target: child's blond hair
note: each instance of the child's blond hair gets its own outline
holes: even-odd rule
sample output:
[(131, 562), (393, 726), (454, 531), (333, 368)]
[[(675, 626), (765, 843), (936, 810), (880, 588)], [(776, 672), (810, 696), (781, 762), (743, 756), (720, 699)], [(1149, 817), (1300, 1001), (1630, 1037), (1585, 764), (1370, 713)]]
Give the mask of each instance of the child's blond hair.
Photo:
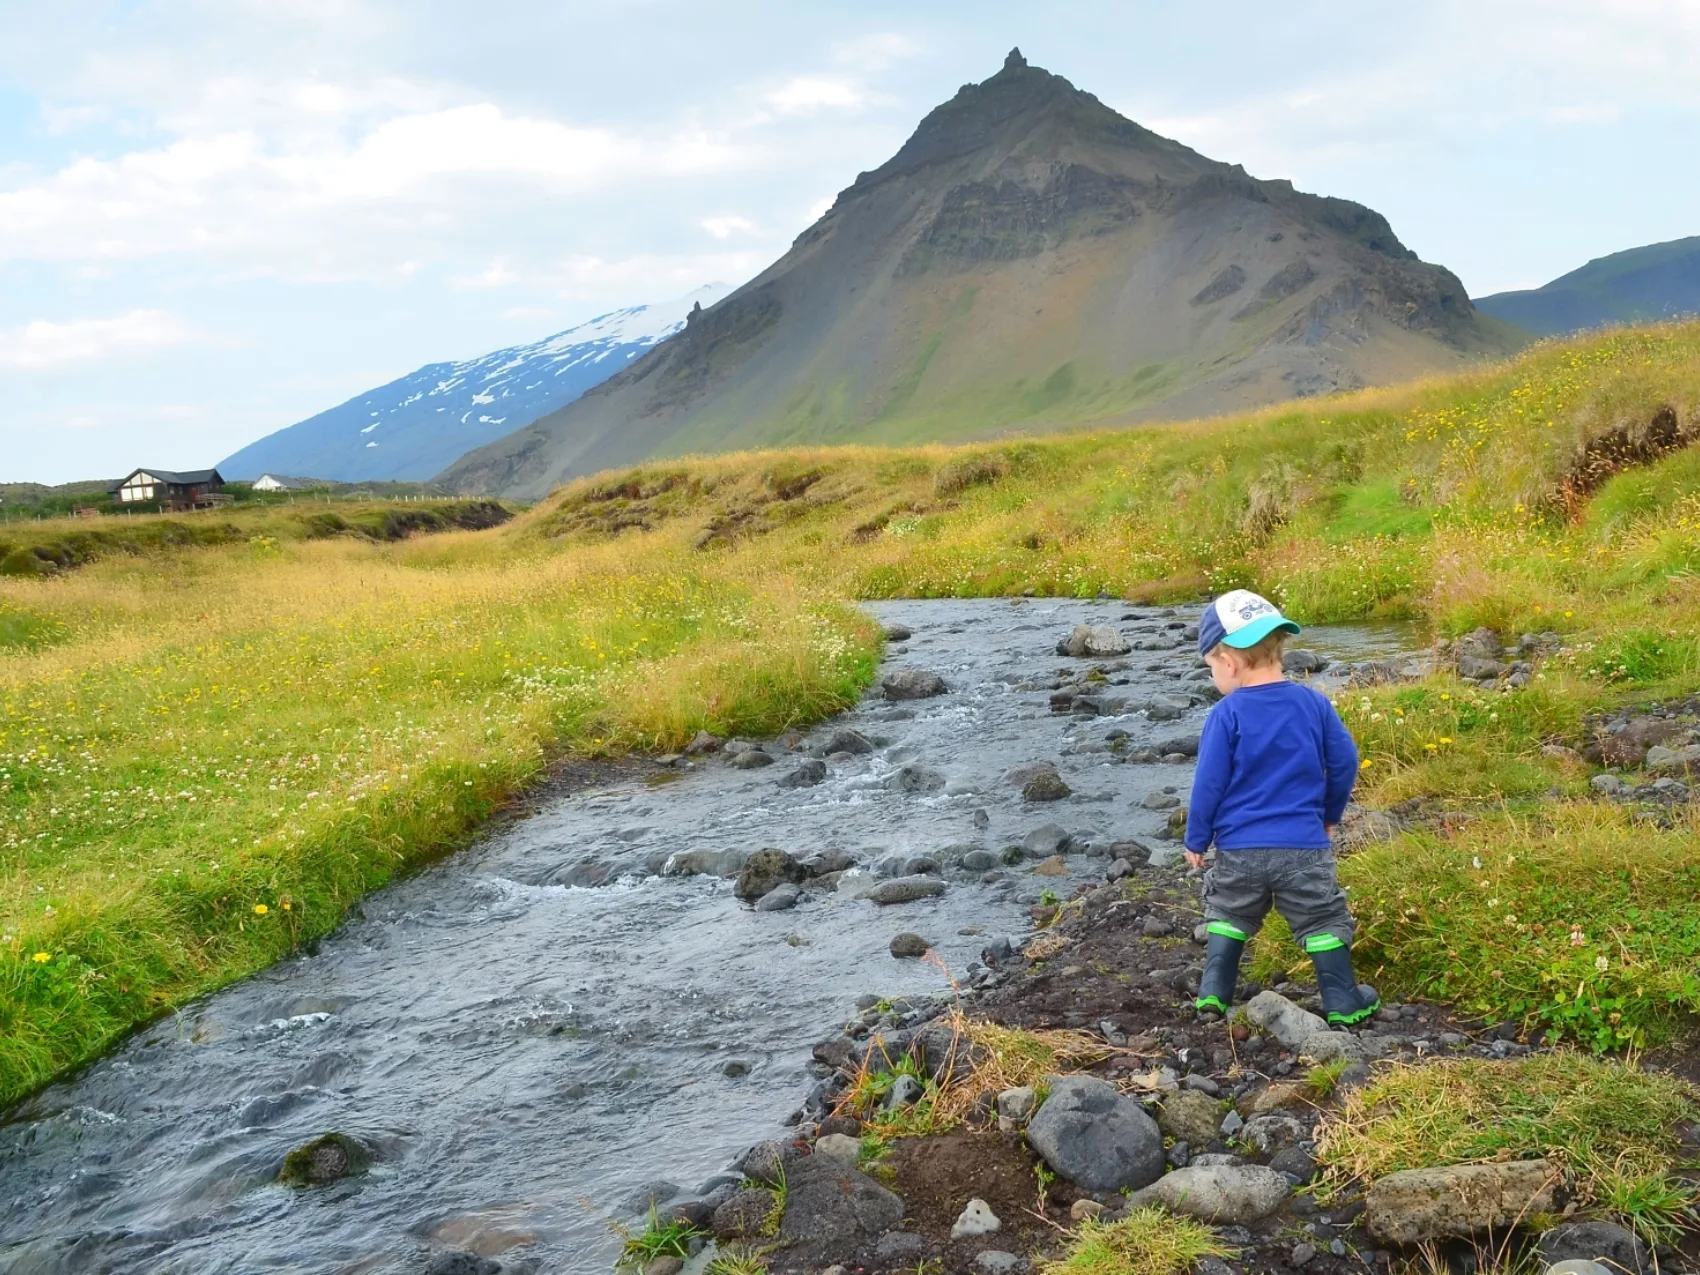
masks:
[[(1248, 648), (1231, 648), (1252, 668), (1278, 666), (1282, 663), (1285, 646), (1291, 634), (1287, 631), (1277, 629)], [(1218, 643), (1211, 654), (1220, 652), (1225, 648), (1225, 643)]]

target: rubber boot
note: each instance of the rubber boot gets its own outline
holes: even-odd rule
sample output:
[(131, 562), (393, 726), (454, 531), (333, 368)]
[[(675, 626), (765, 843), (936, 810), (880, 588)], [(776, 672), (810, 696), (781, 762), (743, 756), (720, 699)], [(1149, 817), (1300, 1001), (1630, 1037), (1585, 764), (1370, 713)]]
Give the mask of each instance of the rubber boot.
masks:
[(1315, 970), (1325, 1018), (1330, 1027), (1350, 1027), (1360, 1024), (1372, 1016), (1381, 1005), (1374, 987), (1357, 983), (1353, 971), (1350, 949), (1345, 942), (1331, 935), (1310, 936), (1304, 943)]
[(1211, 921), (1208, 926), (1206, 957), (1195, 1007), (1201, 1015), (1225, 1016), (1232, 1003), (1241, 956), (1247, 937), (1235, 927), (1225, 922)]

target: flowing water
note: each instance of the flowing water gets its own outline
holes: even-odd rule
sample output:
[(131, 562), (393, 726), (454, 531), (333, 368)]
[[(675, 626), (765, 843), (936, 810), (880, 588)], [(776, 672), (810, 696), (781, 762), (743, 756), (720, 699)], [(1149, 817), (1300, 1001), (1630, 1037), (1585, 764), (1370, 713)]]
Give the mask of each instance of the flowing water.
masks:
[[(1124, 764), (1103, 742), (1112, 729), (1128, 731), (1133, 746), (1198, 729), (1205, 707), (1159, 725), (1137, 711), (1155, 693), (1200, 688), (1182, 616), (1153, 607), (1044, 601), (898, 602), (870, 608), (916, 634), (888, 663), (933, 670), (950, 682), (950, 695), (896, 705), (875, 697), (808, 738), (852, 725), (881, 746), (874, 754), (831, 763), (825, 783), (789, 791), (776, 782), (793, 763), (742, 771), (713, 760), (658, 788), (634, 781), (557, 799), (457, 856), (377, 893), (318, 949), (200, 1001), (12, 1112), (0, 1127), (0, 1267), (10, 1275), (241, 1272), (418, 1272), (444, 1248), (496, 1255), (506, 1271), (606, 1271), (619, 1247), (608, 1225), (634, 1191), (660, 1178), (690, 1187), (756, 1138), (773, 1134), (810, 1087), (808, 1046), (842, 1026), (857, 995), (944, 991), (941, 969), (886, 953), (894, 932), (921, 931), (959, 976), (991, 936), (1020, 933), (1043, 886), (1062, 894), (1103, 871), (1103, 858), (1071, 854), (1068, 878), (947, 871), (944, 896), (882, 909), (848, 891), (810, 891), (795, 910), (759, 914), (737, 903), (722, 879), (653, 875), (676, 852), (779, 846), (802, 856), (829, 847), (854, 852), (864, 862), (975, 846), (995, 851), (1054, 821), (1084, 843), (1155, 838), (1167, 817), (1140, 804), (1149, 793), (1171, 787), (1184, 800), (1190, 766)], [(1141, 645), (1105, 691), (1128, 702), (1123, 716), (1053, 716), (1048, 692), (1059, 667), (1085, 666), (1053, 654), (1056, 641), (1078, 623), (1112, 623)], [(332, 1129), (362, 1140), (378, 1152), (366, 1176), (306, 1191), (271, 1183), (288, 1149)], [(1388, 656), (1411, 648), (1407, 630), (1313, 630), (1304, 642), (1340, 660)], [(1025, 806), (1004, 772), (1039, 758), (1055, 760), (1075, 795), (1045, 807)], [(936, 791), (908, 794), (887, 780), (902, 765), (933, 767), (948, 781)]]

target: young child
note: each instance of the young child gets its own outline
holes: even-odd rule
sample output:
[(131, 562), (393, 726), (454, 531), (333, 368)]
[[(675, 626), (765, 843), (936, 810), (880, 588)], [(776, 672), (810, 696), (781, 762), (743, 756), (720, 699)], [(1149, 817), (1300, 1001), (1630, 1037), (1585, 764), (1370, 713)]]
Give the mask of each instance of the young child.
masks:
[(1330, 837), (1345, 808), (1359, 768), (1356, 746), (1327, 697), (1286, 680), (1282, 664), (1284, 641), (1301, 630), (1264, 597), (1237, 589), (1206, 606), (1199, 624), (1199, 647), (1224, 698), (1211, 710), (1202, 735), (1185, 833), (1186, 859), (1194, 868), (1204, 866), (1203, 854), (1214, 842), (1217, 862), (1204, 875), (1203, 895), (1208, 932), (1206, 961), (1196, 1004), (1201, 1014), (1225, 1014), (1232, 1000), (1241, 952), (1274, 905), (1313, 962), (1327, 1023), (1347, 1027), (1368, 1019), (1381, 1004), (1373, 988), (1356, 983), (1349, 952), (1356, 927), (1337, 879)]

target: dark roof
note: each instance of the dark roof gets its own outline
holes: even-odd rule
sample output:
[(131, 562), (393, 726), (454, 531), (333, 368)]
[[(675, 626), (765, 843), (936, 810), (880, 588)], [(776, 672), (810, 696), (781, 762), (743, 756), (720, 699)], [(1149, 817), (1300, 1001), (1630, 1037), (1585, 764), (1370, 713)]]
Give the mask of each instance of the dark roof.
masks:
[(135, 474), (144, 472), (168, 485), (191, 485), (212, 482), (222, 484), (224, 480), (216, 468), (192, 471), (172, 471), (150, 467), (137, 467), (115, 483), (110, 490), (116, 491)]

